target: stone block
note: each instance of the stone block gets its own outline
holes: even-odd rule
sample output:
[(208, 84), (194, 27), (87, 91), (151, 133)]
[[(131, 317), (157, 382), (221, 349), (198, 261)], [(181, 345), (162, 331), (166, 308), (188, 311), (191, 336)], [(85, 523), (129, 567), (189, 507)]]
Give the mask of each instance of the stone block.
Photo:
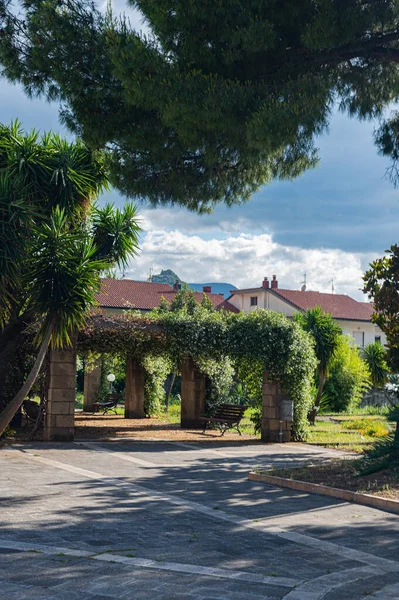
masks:
[(74, 415), (55, 415), (56, 421), (56, 428), (72, 428), (73, 430), (74, 422)]
[(49, 371), (50, 373), (50, 377), (55, 376), (71, 376), (72, 366), (70, 363), (60, 362), (50, 362), (50, 367)]
[(191, 357), (185, 357), (183, 361), (182, 372), (181, 399), (181, 427), (191, 429), (201, 428), (204, 425), (198, 420), (204, 409), (205, 387), (205, 378), (200, 372), (196, 370), (193, 361)]
[(74, 407), (75, 397), (76, 395), (75, 388), (63, 389), (53, 388), (49, 388), (49, 404), (61, 402), (70, 402)]
[(74, 364), (76, 360), (76, 352), (72, 349), (67, 350), (54, 350), (50, 351), (50, 363), (65, 363)]
[(51, 415), (72, 415), (74, 412), (74, 406), (72, 403), (68, 402), (55, 402), (48, 405), (48, 414)]
[(278, 389), (276, 388), (278, 388), (277, 384), (270, 382), (263, 382), (262, 389), (262, 393), (267, 394), (273, 395), (277, 395)]
[(46, 429), (50, 429), (55, 428), (56, 424), (56, 419), (55, 415), (50, 414), (52, 413), (47, 412), (45, 421), (45, 425)]
[(74, 431), (73, 427), (71, 428), (58, 428), (58, 427), (52, 430), (48, 430), (45, 434), (45, 438), (47, 441), (51, 441), (68, 442), (73, 441), (74, 437)]
[(272, 407), (267, 406), (267, 407), (263, 405), (263, 416), (268, 419), (279, 419), (280, 415), (279, 407), (277, 406), (270, 406)]
[(266, 407), (274, 407), (276, 404), (276, 396), (275, 396), (268, 394), (262, 394), (262, 405)]
[(140, 418), (145, 418), (144, 403), (145, 372), (139, 363), (131, 357), (128, 357), (126, 363), (126, 378), (125, 401), (125, 418), (129, 419)]
[(57, 375), (50, 377), (49, 388), (52, 389), (75, 389), (76, 385), (76, 379), (75, 375)]

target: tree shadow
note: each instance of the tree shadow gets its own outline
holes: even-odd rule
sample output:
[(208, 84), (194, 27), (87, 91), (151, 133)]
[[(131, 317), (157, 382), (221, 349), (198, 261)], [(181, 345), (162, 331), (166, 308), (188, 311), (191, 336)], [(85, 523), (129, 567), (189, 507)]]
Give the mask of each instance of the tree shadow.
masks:
[[(46, 483), (46, 495), (19, 495), (11, 489), (7, 505), (17, 506), (20, 512), (18, 522), (6, 519), (3, 509), (0, 514), (3, 532), (14, 539), (36, 540), (46, 544), (99, 551), (131, 552), (139, 557), (261, 572), (267, 570), (291, 577), (294, 563), (298, 577), (309, 578), (318, 576), (328, 570), (346, 568), (353, 562), (339, 555), (339, 549), (334, 553), (289, 541), (273, 534), (268, 528), (279, 526), (288, 531), (294, 531), (391, 559), (399, 558), (397, 540), (397, 516), (322, 496), (289, 490), (247, 480), (247, 471), (257, 463), (272, 463), (276, 467), (315, 459), (314, 453), (309, 451), (296, 456), (280, 447), (270, 449), (261, 446), (254, 456), (208, 457), (199, 455), (192, 449), (166, 443), (103, 444), (104, 452), (72, 445), (45, 444), (39, 447), (51, 459), (100, 473), (104, 478), (88, 479), (66, 472), (64, 481)], [(33, 461), (27, 464), (26, 480), (35, 480), (40, 487), (40, 470), (52, 468)], [(123, 459), (122, 454), (133, 459), (138, 458), (148, 461), (148, 468)], [(262, 525), (262, 529), (245, 527), (243, 521)], [(39, 446), (26, 445), (28, 451)], [(30, 518), (32, 507), (36, 518)]]

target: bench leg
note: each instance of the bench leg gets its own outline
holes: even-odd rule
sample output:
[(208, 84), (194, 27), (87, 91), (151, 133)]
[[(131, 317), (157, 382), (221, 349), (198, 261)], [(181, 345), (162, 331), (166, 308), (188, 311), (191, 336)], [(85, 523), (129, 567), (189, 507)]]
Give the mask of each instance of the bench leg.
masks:
[(208, 422), (205, 422), (204, 428), (202, 432), (204, 434), (206, 431), (208, 424)]

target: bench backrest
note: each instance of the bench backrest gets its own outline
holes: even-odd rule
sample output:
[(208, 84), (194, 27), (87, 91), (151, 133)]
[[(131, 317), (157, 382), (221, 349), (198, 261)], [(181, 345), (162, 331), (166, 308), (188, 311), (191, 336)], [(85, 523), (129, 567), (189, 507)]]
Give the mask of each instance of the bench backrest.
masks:
[(223, 419), (230, 422), (239, 422), (242, 418), (245, 412), (248, 407), (247, 406), (228, 404), (222, 404), (217, 407), (213, 417)]
[(22, 404), (22, 407), (26, 415), (32, 420), (36, 420), (38, 417), (40, 410), (39, 404), (34, 401), (30, 400), (24, 400)]
[(106, 403), (108, 404), (109, 403), (115, 406), (121, 401), (124, 399), (124, 394), (118, 393), (113, 393), (108, 395)]

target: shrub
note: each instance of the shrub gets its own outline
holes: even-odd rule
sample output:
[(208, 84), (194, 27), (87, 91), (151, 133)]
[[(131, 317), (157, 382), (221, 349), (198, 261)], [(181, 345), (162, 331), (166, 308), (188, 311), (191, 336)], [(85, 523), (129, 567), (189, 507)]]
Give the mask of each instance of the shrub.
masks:
[(353, 339), (350, 335), (340, 336), (338, 347), (329, 365), (329, 376), (325, 385), (324, 390), (326, 396), (328, 400), (328, 405), (329, 409), (336, 412), (345, 411), (350, 411), (358, 405), (365, 393), (371, 387), (371, 378), (369, 370), (366, 364), (362, 359)]
[(15, 436), (16, 432), (17, 431), (13, 430), (10, 426), (7, 426), (4, 431), (0, 434), (0, 440), (2, 439), (11, 438)]

